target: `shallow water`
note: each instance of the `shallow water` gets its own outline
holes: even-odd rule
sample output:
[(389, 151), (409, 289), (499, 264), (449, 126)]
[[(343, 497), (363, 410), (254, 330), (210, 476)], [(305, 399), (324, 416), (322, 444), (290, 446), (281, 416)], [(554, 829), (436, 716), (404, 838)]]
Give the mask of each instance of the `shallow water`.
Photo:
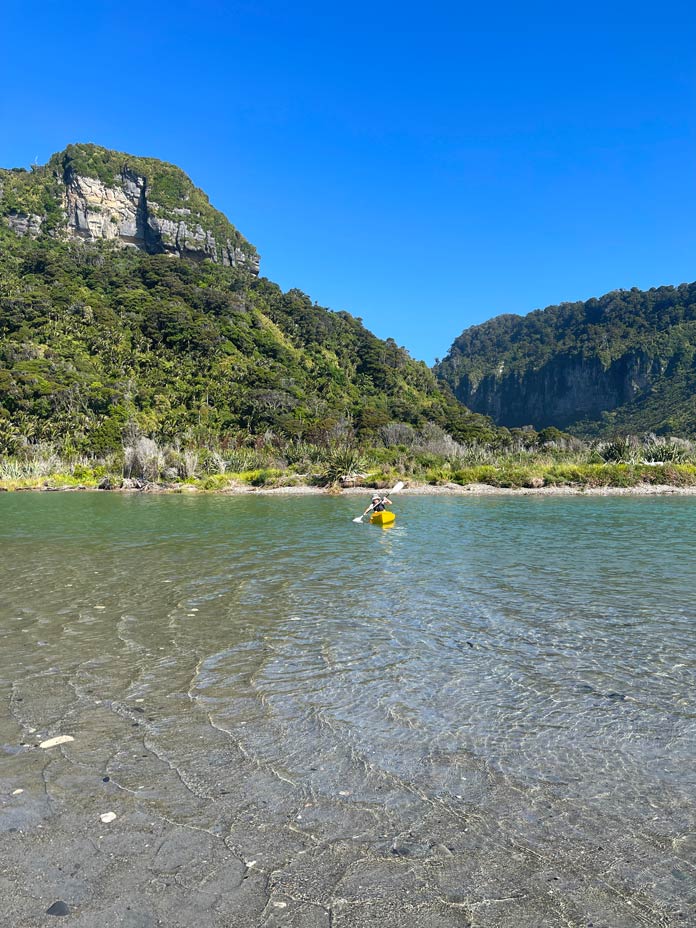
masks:
[[(131, 874), (128, 916), (133, 925), (377, 925), (585, 926), (686, 925), (695, 919), (696, 498), (522, 498), (400, 497), (393, 529), (351, 523), (364, 507), (362, 498), (164, 497), (86, 494), (3, 494), (0, 507), (0, 858), (16, 860), (7, 877), (18, 925), (29, 924), (58, 897), (76, 908), (80, 925), (126, 924), (114, 887), (136, 851), (148, 864)], [(42, 842), (51, 830), (83, 865), (70, 879), (49, 867)], [(56, 734), (72, 734), (76, 741), (45, 751), (33, 745)], [(118, 816), (107, 828), (98, 818), (107, 808)]]

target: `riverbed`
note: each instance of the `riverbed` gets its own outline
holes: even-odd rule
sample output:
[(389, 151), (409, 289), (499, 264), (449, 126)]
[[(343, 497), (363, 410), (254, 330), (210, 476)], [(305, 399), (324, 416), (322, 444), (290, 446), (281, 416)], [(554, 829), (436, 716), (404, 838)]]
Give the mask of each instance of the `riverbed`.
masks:
[(292, 926), (318, 928), (483, 926), (490, 928), (684, 926), (695, 919), (696, 790), (694, 685), (696, 681), (696, 499), (692, 497), (395, 496), (396, 524), (387, 529), (353, 523), (368, 501), (354, 496), (206, 496), (75, 493), (0, 496), (0, 885), (4, 923), (18, 927), (57, 923), (87, 926)]

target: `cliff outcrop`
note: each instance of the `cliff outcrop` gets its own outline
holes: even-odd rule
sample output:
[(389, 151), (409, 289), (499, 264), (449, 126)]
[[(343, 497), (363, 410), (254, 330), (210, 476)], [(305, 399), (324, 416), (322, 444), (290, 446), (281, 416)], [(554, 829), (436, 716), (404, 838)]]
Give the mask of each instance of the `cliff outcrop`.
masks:
[(211, 206), (206, 195), (193, 184), (184, 172), (172, 165), (153, 159), (139, 158), (90, 145), (73, 145), (52, 157), (47, 165), (27, 170), (0, 171), (0, 213), (15, 234), (36, 236), (43, 232), (54, 236), (88, 241), (109, 240), (153, 254), (166, 254), (198, 260), (210, 260), (223, 266), (242, 267), (258, 275), (259, 259), (256, 250), (221, 213)]
[(581, 420), (599, 419), (605, 413), (636, 401), (661, 375), (661, 366), (658, 360), (640, 352), (625, 354), (605, 368), (599, 359), (579, 356), (557, 356), (537, 370), (513, 371), (488, 374), (479, 380), (463, 375), (457, 384), (455, 394), (460, 401), (473, 410), (490, 416), (499, 424), (509, 427), (533, 426), (538, 430), (551, 425), (564, 429)]
[(548, 307), (525, 316), (502, 315), (464, 331), (453, 344), (447, 356), (436, 367), (436, 375), (450, 386), (458, 399), (473, 411), (492, 417), (499, 425), (510, 427), (532, 426), (537, 429), (554, 426), (587, 435), (653, 431), (696, 434), (696, 283), (641, 291), (637, 289), (613, 291), (597, 299)]

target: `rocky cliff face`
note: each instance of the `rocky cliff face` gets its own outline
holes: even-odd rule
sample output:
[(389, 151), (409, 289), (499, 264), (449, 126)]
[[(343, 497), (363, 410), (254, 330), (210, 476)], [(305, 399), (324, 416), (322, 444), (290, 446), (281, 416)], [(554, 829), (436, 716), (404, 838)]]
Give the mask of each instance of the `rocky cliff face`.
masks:
[(459, 400), (475, 411), (492, 417), (498, 424), (513, 427), (532, 426), (538, 429), (551, 425), (588, 435), (648, 432), (693, 434), (696, 406), (696, 282), (648, 289), (617, 290), (583, 302), (563, 303), (521, 316), (504, 314), (462, 331), (436, 369), (437, 376), (448, 384)]
[(582, 419), (599, 419), (603, 414), (633, 402), (649, 390), (662, 373), (660, 362), (642, 352), (626, 354), (605, 368), (598, 358), (557, 356), (537, 370), (502, 372), (485, 376), (477, 382), (465, 374), (455, 388), (456, 397), (472, 410), (492, 417), (498, 424), (510, 427), (532, 426), (537, 429), (553, 425), (562, 429)]
[(31, 237), (35, 237), (39, 235), (42, 229), (43, 221), (43, 217), (36, 214), (26, 214), (19, 212), (14, 212), (7, 215), (6, 220), (11, 229), (17, 234), (21, 236), (28, 235)]
[[(259, 268), (259, 257), (255, 250), (220, 213), (212, 208), (205, 197), (178, 168), (150, 159), (139, 159), (91, 146), (71, 146), (67, 151), (53, 156), (46, 167), (31, 172), (5, 171), (0, 179), (0, 213), (16, 234), (35, 236), (46, 230), (54, 235), (94, 242), (100, 239), (111, 240), (155, 254), (163, 253), (198, 260), (208, 259), (226, 266), (241, 266), (257, 275)], [(166, 204), (157, 195), (158, 180), (166, 197)], [(43, 213), (35, 209), (38, 204), (47, 207)]]
[(147, 178), (125, 169), (120, 174), (120, 183), (109, 187), (97, 178), (82, 176), (72, 170), (66, 171), (64, 205), (68, 234), (88, 240), (111, 239), (137, 247), (150, 253), (168, 253), (178, 257), (212, 260), (225, 266), (245, 265), (258, 274), (259, 266), (258, 256), (254, 260), (235, 242), (229, 239), (218, 241), (211, 230), (205, 228), (192, 214), (191, 209), (183, 205), (162, 216), (162, 207), (149, 196)]

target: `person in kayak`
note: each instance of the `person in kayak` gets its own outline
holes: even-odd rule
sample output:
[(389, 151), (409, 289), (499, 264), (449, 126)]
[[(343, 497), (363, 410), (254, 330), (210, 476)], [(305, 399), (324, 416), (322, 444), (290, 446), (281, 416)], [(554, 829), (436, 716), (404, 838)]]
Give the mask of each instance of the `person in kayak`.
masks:
[(377, 494), (373, 494), (371, 501), (371, 505), (367, 508), (363, 514), (363, 516), (372, 511), (377, 512), (384, 511), (387, 505), (391, 505), (392, 503), (390, 499), (386, 496), (382, 497)]

